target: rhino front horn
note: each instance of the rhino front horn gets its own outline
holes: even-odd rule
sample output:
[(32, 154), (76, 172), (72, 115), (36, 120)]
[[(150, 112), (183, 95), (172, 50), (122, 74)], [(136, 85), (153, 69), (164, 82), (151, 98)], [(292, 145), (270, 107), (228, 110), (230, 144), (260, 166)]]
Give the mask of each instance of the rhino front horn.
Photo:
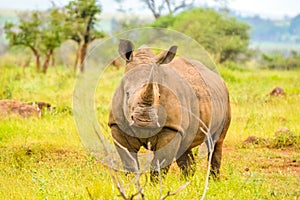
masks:
[(148, 83), (145, 89), (141, 95), (141, 98), (143, 103), (148, 105), (152, 105), (154, 102), (154, 96), (153, 83), (149, 83), (149, 85)]

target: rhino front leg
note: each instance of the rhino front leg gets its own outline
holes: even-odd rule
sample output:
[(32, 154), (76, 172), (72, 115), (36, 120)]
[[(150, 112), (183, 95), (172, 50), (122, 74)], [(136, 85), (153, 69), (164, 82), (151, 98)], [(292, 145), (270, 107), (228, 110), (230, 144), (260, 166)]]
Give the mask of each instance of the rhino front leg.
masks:
[(168, 171), (170, 166), (178, 151), (181, 141), (181, 136), (179, 133), (172, 130), (167, 129), (163, 129), (156, 137), (156, 142), (152, 149), (154, 152), (154, 157), (151, 163), (151, 167), (150, 171), (151, 177), (151, 181), (156, 182), (158, 181), (159, 171), (157, 170), (160, 170), (161, 175), (165, 175)]
[(141, 145), (138, 139), (128, 135), (122, 131), (120, 129), (117, 125), (115, 125), (111, 127), (112, 136), (114, 139), (114, 143), (115, 145), (122, 162), (125, 171), (130, 172), (137, 172), (139, 169), (139, 165), (137, 157), (137, 153)]
[(195, 163), (193, 154), (191, 149), (189, 150), (188, 150), (183, 154), (176, 160), (177, 164), (181, 170), (181, 171), (184, 176), (193, 175), (195, 171)]

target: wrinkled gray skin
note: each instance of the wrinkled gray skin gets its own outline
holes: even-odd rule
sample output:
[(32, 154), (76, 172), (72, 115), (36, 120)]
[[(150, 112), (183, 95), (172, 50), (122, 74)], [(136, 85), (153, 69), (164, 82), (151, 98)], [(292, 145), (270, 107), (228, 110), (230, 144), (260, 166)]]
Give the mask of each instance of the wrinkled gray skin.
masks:
[(126, 62), (126, 67), (124, 76), (113, 97), (109, 118), (109, 123), (116, 146), (124, 167), (128, 172), (133, 172), (138, 170), (137, 153), (142, 146), (154, 152), (154, 157), (151, 163), (151, 176), (152, 180), (156, 180), (157, 176), (157, 165), (160, 164), (162, 171), (166, 173), (174, 158), (184, 175), (194, 174), (194, 159), (191, 149), (207, 141), (206, 133), (213, 138), (213, 150), (211, 164), (211, 172), (214, 178), (218, 176), (220, 167), (222, 154), (222, 144), (229, 126), (231, 117), (230, 112), (229, 95), (225, 84), (221, 78), (198, 61), (189, 60), (179, 57), (175, 58), (177, 47), (173, 46), (168, 50), (156, 55), (147, 47), (142, 47), (135, 52), (133, 44), (127, 40), (121, 40), (119, 47), (119, 52), (121, 56)]

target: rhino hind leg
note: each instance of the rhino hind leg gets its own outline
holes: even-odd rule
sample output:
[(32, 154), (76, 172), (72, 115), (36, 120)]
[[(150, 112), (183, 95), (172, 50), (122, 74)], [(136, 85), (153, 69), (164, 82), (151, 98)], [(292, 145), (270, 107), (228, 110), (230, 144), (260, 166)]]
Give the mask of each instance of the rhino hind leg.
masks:
[(220, 170), (222, 155), (222, 149), (223, 141), (220, 141), (215, 144), (213, 152), (210, 152), (208, 154), (208, 162), (211, 155), (210, 154), (212, 153), (211, 166), (210, 173), (213, 179), (215, 179), (215, 180), (219, 178)]
[(191, 150), (188, 150), (176, 160), (177, 164), (181, 170), (182, 174), (185, 176), (194, 175), (195, 171), (195, 163), (193, 154)]
[(151, 182), (156, 183), (158, 182), (160, 177), (158, 176), (164, 177), (168, 172), (171, 165), (167, 165), (169, 166), (165, 166), (164, 168), (160, 169), (160, 172), (157, 172), (159, 171), (155, 168), (150, 170), (150, 178)]
[[(226, 120), (221, 134), (219, 138), (215, 144), (213, 149), (212, 156), (211, 164), (211, 168), (210, 172), (213, 179), (219, 179), (220, 169), (222, 157), (222, 153), (223, 143), (225, 137), (230, 123), (230, 111)], [(208, 161), (210, 156), (210, 151), (208, 154)]]

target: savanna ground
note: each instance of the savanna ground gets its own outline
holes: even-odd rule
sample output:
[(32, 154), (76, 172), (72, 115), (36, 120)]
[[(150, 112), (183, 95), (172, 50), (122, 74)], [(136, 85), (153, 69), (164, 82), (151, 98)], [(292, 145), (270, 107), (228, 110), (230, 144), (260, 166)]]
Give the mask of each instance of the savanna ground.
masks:
[[(41, 119), (22, 119), (18, 118), (0, 119), (0, 199), (118, 199), (119, 194), (117, 188), (113, 183), (108, 169), (87, 152), (81, 143), (72, 114), (72, 96), (75, 79), (74, 73), (69, 69), (62, 67), (51, 68), (46, 75), (36, 73), (33, 68), (22, 68), (2, 65), (0, 69), (0, 99), (15, 99), (25, 101), (43, 101), (48, 102), (57, 107), (53, 114), (45, 113)], [(209, 188), (207, 192), (207, 199), (300, 199), (300, 144), (299, 140), (300, 128), (300, 71), (276, 71), (243, 69), (237, 68), (231, 69), (220, 66), (219, 69), (229, 88), (231, 96), (232, 116), (232, 122), (224, 146), (224, 154), (221, 169), (221, 177), (220, 181), (209, 180)], [(181, 177), (178, 168), (174, 165), (164, 180), (162, 186), (148, 183), (143, 191), (147, 199), (159, 199), (161, 188), (163, 194), (173, 191), (190, 180), (190, 185), (170, 199), (199, 199), (203, 193), (206, 171), (206, 156), (202, 153), (197, 153), (197, 170), (194, 176), (186, 180)], [(104, 123), (107, 121), (109, 104), (113, 90), (122, 74), (122, 70), (108, 69), (101, 80), (95, 98), (98, 119)], [(132, 177), (119, 173), (119, 177), (123, 182), (127, 193), (134, 193), (134, 185), (127, 186)], [(285, 89), (286, 95), (281, 97), (271, 97), (267, 94), (278, 85)], [(243, 144), (244, 139), (252, 135), (258, 137), (253, 143)], [(289, 129), (290, 133), (275, 133), (281, 126)], [(143, 175), (141, 182), (146, 181)]]

